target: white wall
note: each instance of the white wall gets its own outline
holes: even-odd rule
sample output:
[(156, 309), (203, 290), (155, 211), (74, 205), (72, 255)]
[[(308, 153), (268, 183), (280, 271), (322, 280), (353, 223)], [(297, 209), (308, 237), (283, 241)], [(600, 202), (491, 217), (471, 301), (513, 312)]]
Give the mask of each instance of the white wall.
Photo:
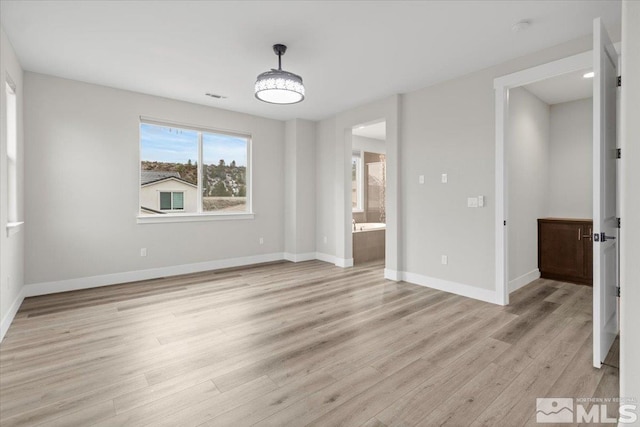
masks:
[(552, 105), (550, 109), (550, 118), (549, 195), (549, 206), (547, 215), (553, 217), (576, 218), (592, 218), (592, 134), (593, 112), (592, 98)]
[[(26, 284), (39, 284), (39, 290), (53, 286), (52, 282), (206, 262), (243, 257), (258, 261), (270, 254), (282, 254), (284, 247), (284, 122), (157, 97), (62, 79), (28, 72), (25, 76), (25, 92), (26, 200)], [(253, 139), (252, 188), (255, 219), (153, 224), (137, 224), (139, 173), (139, 119), (141, 115), (171, 121), (251, 134)], [(148, 257), (140, 257), (141, 247), (147, 248)], [(259, 237), (264, 237), (264, 245), (259, 244)]]
[[(400, 154), (402, 191), (400, 195), (404, 220), (403, 227), (406, 231), (402, 235), (405, 271), (447, 282), (445, 287), (460, 290), (470, 296), (494, 296), (496, 279), (494, 249), (495, 241), (495, 188), (495, 112), (493, 82), (494, 78), (591, 49), (591, 39), (585, 37), (521, 58), (403, 96)], [(486, 208), (466, 208), (466, 197), (484, 195), (486, 199)], [(448, 173), (449, 184), (440, 184), (440, 173)], [(441, 265), (442, 254), (448, 255), (448, 265)], [(418, 175), (425, 175), (425, 185), (418, 184)]]
[(354, 135), (352, 137), (352, 148), (355, 150), (360, 150), (375, 153), (386, 154), (386, 145), (384, 140), (381, 140)]
[[(640, 88), (640, 2), (626, 0), (622, 6), (622, 39), (621, 138), (622, 149), (621, 170), (621, 265), (620, 370), (620, 397), (635, 398), (640, 405), (640, 334), (637, 329), (640, 322), (640, 270), (638, 264), (640, 257), (640, 178)], [(640, 427), (640, 418), (632, 425)]]
[[(509, 145), (506, 149), (507, 169), (508, 212), (509, 224), (508, 230), (509, 274), (510, 288), (514, 287), (513, 281), (524, 276), (529, 277), (537, 271), (538, 263), (537, 248), (537, 219), (547, 216), (548, 200), (550, 133), (550, 106), (523, 88), (516, 88), (509, 91), (509, 130), (508, 137)], [(525, 279), (523, 285), (531, 280)]]
[(8, 222), (7, 207), (8, 196), (7, 179), (7, 164), (6, 101), (5, 84), (8, 76), (16, 86), (17, 116), (17, 154), (18, 158), (17, 169), (17, 204), (18, 220), (24, 220), (24, 178), (23, 108), (24, 102), (23, 79), (23, 72), (14, 51), (3, 30), (0, 27), (0, 129), (0, 172), (0, 228), (0, 340), (3, 338), (23, 298), (21, 291), (24, 281), (24, 250), (25, 226), (18, 228), (16, 233), (8, 236), (6, 227)]
[(315, 258), (316, 245), (315, 218), (315, 122), (298, 119), (286, 121), (285, 128), (285, 247), (285, 257), (292, 261), (301, 261)]
[(398, 261), (400, 257), (398, 241), (400, 216), (397, 197), (399, 188), (398, 169), (399, 96), (395, 95), (340, 113), (317, 123), (316, 146), (316, 169), (317, 183), (316, 204), (318, 208), (316, 224), (317, 240), (317, 253), (326, 255), (321, 258), (344, 267), (352, 265), (352, 247), (351, 224), (352, 219), (351, 198), (351, 162), (353, 141), (352, 128), (356, 125), (385, 119), (387, 132), (386, 145), (387, 177), (386, 208), (387, 218), (385, 259), (386, 263), (385, 275), (395, 275), (398, 270)]

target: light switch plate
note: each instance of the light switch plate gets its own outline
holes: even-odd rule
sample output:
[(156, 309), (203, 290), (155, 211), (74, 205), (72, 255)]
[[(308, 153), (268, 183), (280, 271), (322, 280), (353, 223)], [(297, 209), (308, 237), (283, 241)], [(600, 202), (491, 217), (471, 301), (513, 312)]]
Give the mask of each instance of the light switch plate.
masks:
[(478, 196), (478, 207), (484, 207), (484, 196)]
[(478, 206), (478, 198), (476, 197), (469, 197), (467, 200), (467, 207), (472, 208), (477, 208)]
[(441, 262), (443, 265), (447, 265), (448, 263), (448, 256), (446, 255), (442, 255), (441, 258)]
[(448, 181), (448, 175), (445, 173), (444, 172), (441, 176), (441, 182), (443, 183), (447, 183)]
[(419, 184), (424, 184), (425, 180), (425, 179), (424, 175), (419, 175)]

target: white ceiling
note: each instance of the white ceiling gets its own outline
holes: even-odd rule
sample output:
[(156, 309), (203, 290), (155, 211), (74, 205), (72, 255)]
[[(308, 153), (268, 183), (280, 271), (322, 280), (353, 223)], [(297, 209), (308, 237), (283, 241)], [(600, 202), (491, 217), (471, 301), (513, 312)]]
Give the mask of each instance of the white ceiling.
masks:
[(587, 72), (592, 70), (588, 69), (562, 75), (524, 86), (524, 88), (531, 92), (543, 101), (550, 105), (592, 97), (593, 89), (593, 78), (584, 78), (583, 75)]
[[(1, 23), (25, 70), (280, 119), (300, 118), (319, 119), (392, 94), (408, 92), (592, 33), (592, 20), (600, 15), (606, 27), (620, 30), (620, 0), (490, 1), (155, 1), (26, 1), (1, 0), (0, 6)], [(276, 66), (277, 58), (270, 47), (275, 43), (287, 44), (289, 49), (283, 59), (283, 68), (303, 76), (308, 96), (301, 104), (282, 106), (262, 103), (254, 98), (253, 85), (258, 74)], [(510, 26), (522, 19), (531, 19), (532, 27), (514, 34)], [(218, 100), (204, 96), (208, 92), (224, 95), (228, 99)]]
[(386, 122), (382, 121), (377, 123), (355, 127), (352, 131), (353, 135), (370, 138), (383, 141), (386, 140)]

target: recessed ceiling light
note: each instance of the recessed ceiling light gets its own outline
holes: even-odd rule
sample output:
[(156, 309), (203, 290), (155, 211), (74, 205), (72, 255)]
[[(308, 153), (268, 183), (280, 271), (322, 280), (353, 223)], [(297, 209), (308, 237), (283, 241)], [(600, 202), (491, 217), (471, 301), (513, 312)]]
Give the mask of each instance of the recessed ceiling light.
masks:
[(527, 29), (531, 26), (531, 20), (529, 19), (523, 19), (513, 24), (511, 28), (513, 32), (519, 32), (523, 31)]
[(227, 97), (227, 96), (216, 94), (211, 93), (207, 93), (204, 95), (217, 99), (226, 99)]
[(590, 72), (588, 72), (583, 75), (583, 78), (593, 78), (594, 76), (594, 72), (592, 71)]

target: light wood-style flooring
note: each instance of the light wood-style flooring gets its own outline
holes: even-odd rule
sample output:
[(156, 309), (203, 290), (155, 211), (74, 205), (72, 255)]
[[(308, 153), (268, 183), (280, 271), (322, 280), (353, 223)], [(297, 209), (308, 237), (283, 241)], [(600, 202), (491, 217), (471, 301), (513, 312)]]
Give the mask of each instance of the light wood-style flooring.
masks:
[(0, 426), (252, 426), (506, 426), (535, 425), (536, 397), (618, 397), (617, 343), (602, 370), (591, 368), (591, 287), (540, 279), (512, 294), (510, 306), (502, 307), (411, 284), (383, 280), (382, 264), (372, 264), (345, 269), (316, 261), (300, 263), (278, 263), (140, 282), (26, 299), (0, 348)]

